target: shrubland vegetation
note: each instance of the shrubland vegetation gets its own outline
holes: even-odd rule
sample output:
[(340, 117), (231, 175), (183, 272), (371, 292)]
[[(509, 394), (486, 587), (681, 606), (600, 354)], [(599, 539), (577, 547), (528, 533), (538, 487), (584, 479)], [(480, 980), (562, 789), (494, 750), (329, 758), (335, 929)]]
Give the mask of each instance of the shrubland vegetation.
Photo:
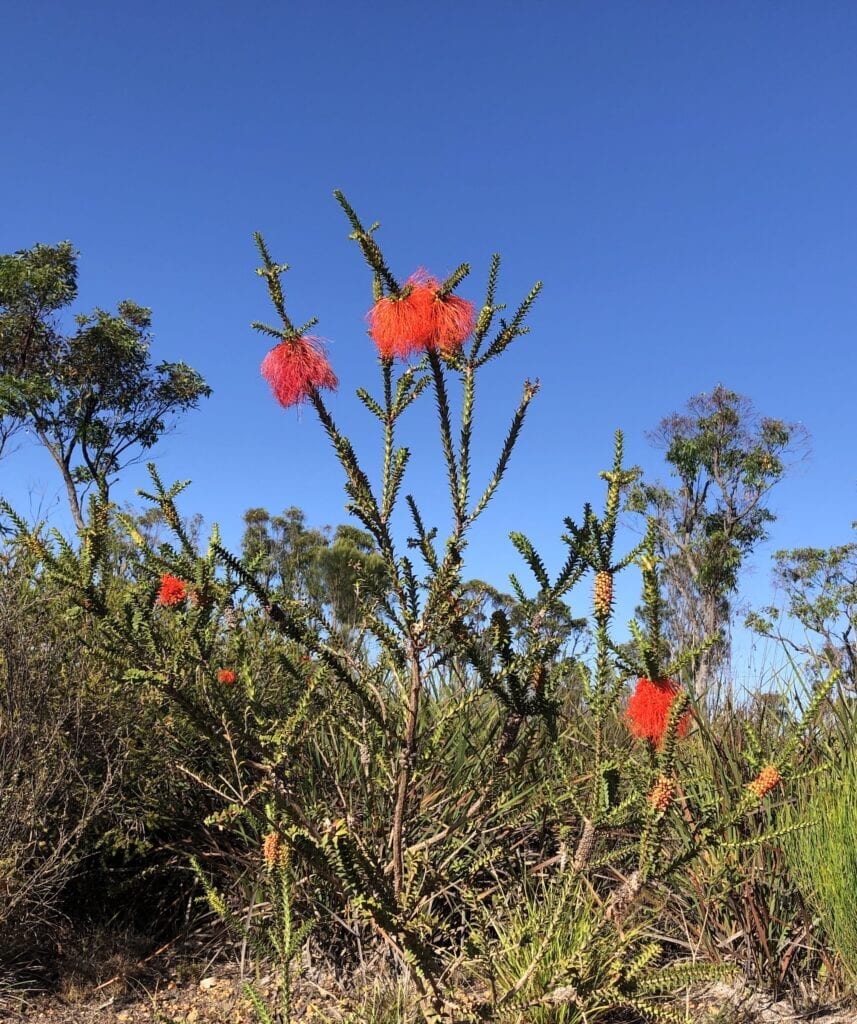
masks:
[[(0, 432), (9, 458), (15, 433), (25, 424), (58, 464), (78, 531), (72, 539), (25, 520), (3, 502), (0, 625), (0, 948), (9, 970), (49, 969), (69, 931), (114, 922), (164, 941), (200, 917), (200, 896), (252, 955), (277, 967), (281, 983), (273, 998), (249, 984), (248, 998), (259, 1021), (289, 1021), (304, 959), (335, 965), (351, 1020), (602, 1022), (685, 1020), (679, 997), (688, 986), (738, 972), (770, 992), (802, 1000), (849, 991), (855, 968), (852, 855), (854, 546), (779, 553), (776, 564), (791, 615), (805, 625), (808, 636), (778, 687), (720, 688), (730, 671), (728, 628), (743, 565), (774, 519), (766, 498), (804, 442), (794, 425), (757, 416), (748, 400), (719, 386), (657, 429), (673, 478), (663, 485), (624, 465), (620, 433), (588, 503), (561, 525), (564, 559), (549, 567), (516, 522), (509, 537), (516, 562), (507, 593), (467, 575), (467, 541), (504, 478), (539, 384), (526, 380), (489, 467), (471, 458), (472, 423), (491, 363), (523, 334), (539, 285), (508, 311), (500, 296), (500, 259), (493, 257), (479, 308), (456, 293), (470, 271), (464, 264), (443, 282), (418, 273), (401, 283), (385, 262), (375, 234), (338, 195), (373, 281), (370, 335), (378, 348), (379, 382), (357, 393), (377, 425), (382, 471), (376, 480), (323, 399), (338, 383), (322, 346), (289, 317), (279, 266), (256, 236), (276, 324), (253, 324), (274, 343), (262, 367), (281, 405), (308, 404), (331, 442), (353, 520), (329, 530), (309, 527), (300, 509), (247, 509), (241, 550), (228, 552), (215, 529), (203, 540), (185, 484), (164, 483), (153, 465), (144, 509), (118, 509), (109, 496), (116, 475), (209, 392), (202, 378), (185, 364), (149, 363), (149, 312), (132, 303), (78, 318), (74, 335), (63, 335), (56, 315), (75, 299), (75, 253), (66, 243), (0, 257)], [(433, 401), (449, 497), (445, 534), (407, 491), (407, 413), (418, 401)], [(629, 633), (614, 624), (613, 580), (620, 573), (637, 576), (642, 599)], [(754, 627), (773, 635), (780, 625), (771, 609), (756, 614)], [(355, 980), (367, 967), (388, 986), (365, 991)], [(643, 516), (642, 538), (623, 527), (623, 518)], [(405, 536), (393, 529), (402, 505), (411, 521)]]

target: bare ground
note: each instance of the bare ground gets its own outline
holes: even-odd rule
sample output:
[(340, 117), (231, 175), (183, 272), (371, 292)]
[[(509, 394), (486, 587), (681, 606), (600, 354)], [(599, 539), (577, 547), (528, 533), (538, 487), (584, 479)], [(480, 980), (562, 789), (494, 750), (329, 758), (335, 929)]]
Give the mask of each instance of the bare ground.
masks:
[[(117, 975), (96, 983), (70, 977), (61, 980), (53, 993), (39, 993), (21, 983), (0, 979), (0, 1021), (39, 1024), (254, 1024), (256, 1019), (245, 991), (238, 964), (234, 962), (191, 961), (186, 958), (167, 955), (165, 959), (147, 959), (143, 970), (127, 964)], [(857, 1008), (829, 1007), (797, 1011), (786, 1002), (775, 1002), (740, 983), (718, 983), (693, 994), (682, 1006), (693, 1021), (715, 1024), (857, 1024)], [(358, 1024), (363, 1018), (359, 1008), (363, 1000), (343, 994), (334, 978), (310, 968), (294, 988), (294, 1019), (305, 1024)], [(255, 978), (255, 984), (264, 997), (275, 997), (277, 981), (273, 974)]]

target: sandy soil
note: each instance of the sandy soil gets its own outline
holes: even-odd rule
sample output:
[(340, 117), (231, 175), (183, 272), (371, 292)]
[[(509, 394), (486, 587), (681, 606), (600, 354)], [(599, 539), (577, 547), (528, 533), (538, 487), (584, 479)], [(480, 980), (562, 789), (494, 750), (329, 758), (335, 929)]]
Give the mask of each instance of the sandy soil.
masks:
[[(17, 996), (0, 986), (0, 1022), (25, 1021), (32, 1024), (254, 1024), (256, 1019), (244, 993), (237, 964), (217, 964), (201, 977), (186, 977), (166, 966), (139, 979), (116, 979), (88, 989), (67, 988), (65, 992), (38, 995), (20, 990)], [(829, 1008), (797, 1012), (785, 1002), (776, 1003), (750, 990), (742, 984), (718, 983), (696, 994), (684, 1005), (692, 1020), (714, 1024), (844, 1024), (857, 1024), (857, 1010)], [(343, 1005), (323, 983), (302, 980), (295, 994), (295, 1019), (310, 1024), (360, 1020), (346, 1013)], [(269, 976), (257, 980), (260, 991), (267, 996), (275, 994), (275, 980)]]

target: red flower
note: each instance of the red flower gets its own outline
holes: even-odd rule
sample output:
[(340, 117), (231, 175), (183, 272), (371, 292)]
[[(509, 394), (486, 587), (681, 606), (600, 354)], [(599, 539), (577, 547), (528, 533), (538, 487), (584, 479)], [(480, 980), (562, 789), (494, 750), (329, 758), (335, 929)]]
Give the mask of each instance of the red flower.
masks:
[[(640, 678), (626, 708), (626, 723), (631, 733), (638, 738), (648, 738), (658, 748), (662, 747), (671, 705), (680, 689), (678, 685), (671, 680), (652, 681), (646, 678)], [(677, 734), (682, 737), (687, 733), (690, 722), (690, 712), (685, 712), (679, 720)]]
[(157, 603), (164, 606), (173, 606), (181, 603), (186, 599), (188, 593), (186, 584), (181, 580), (170, 574), (163, 574), (157, 599)]
[(281, 342), (268, 353), (261, 365), (261, 372), (270, 385), (277, 401), (286, 408), (300, 403), (314, 391), (321, 388), (336, 389), (338, 381), (317, 339), (310, 337), (302, 337)]
[(439, 295), (440, 283), (423, 271), (418, 271), (408, 279), (406, 294), (399, 296), (387, 296), (378, 300), (368, 314), (370, 333), (382, 357), (389, 358), (396, 356), (407, 358), (413, 354), (435, 349), (448, 353), (458, 350), (475, 326), (475, 309), (473, 303), (453, 295)]
[(217, 671), (217, 679), (219, 683), (226, 684), (234, 684), (237, 679), (236, 673), (230, 669), (222, 668)]

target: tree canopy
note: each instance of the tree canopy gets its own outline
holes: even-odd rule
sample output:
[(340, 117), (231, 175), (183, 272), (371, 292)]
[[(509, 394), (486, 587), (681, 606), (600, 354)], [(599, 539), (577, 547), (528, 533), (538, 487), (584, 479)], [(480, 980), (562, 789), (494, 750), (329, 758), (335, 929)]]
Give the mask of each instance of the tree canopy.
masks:
[(790, 460), (803, 449), (807, 434), (800, 425), (759, 415), (750, 399), (718, 384), (712, 391), (691, 397), (684, 412), (676, 412), (663, 419), (650, 437), (655, 445), (663, 449), (675, 483), (639, 483), (631, 495), (631, 507), (654, 517), (657, 529), (657, 550), (662, 566), (662, 582), (666, 602), (668, 638), (676, 651), (711, 645), (694, 659), (692, 670), (697, 693), (706, 690), (713, 668), (728, 655), (727, 629), (742, 567), (757, 545), (767, 537), (768, 526), (776, 519), (767, 499), (771, 488), (785, 476)]
[(130, 300), (119, 301), (114, 314), (97, 306), (91, 313), (74, 316), (75, 329), (65, 334), (60, 318), (77, 296), (77, 253), (68, 241), (53, 246), (38, 244), (31, 249), (0, 256), (0, 454), (8, 450), (13, 437), (26, 427), (49, 453), (62, 474), (72, 515), (79, 529), (84, 525), (82, 498), (93, 485), (105, 499), (121, 468), (137, 460), (174, 426), (178, 415), (194, 407), (211, 392), (199, 373), (183, 362), (163, 361), (153, 365), (151, 358), (151, 311)]

